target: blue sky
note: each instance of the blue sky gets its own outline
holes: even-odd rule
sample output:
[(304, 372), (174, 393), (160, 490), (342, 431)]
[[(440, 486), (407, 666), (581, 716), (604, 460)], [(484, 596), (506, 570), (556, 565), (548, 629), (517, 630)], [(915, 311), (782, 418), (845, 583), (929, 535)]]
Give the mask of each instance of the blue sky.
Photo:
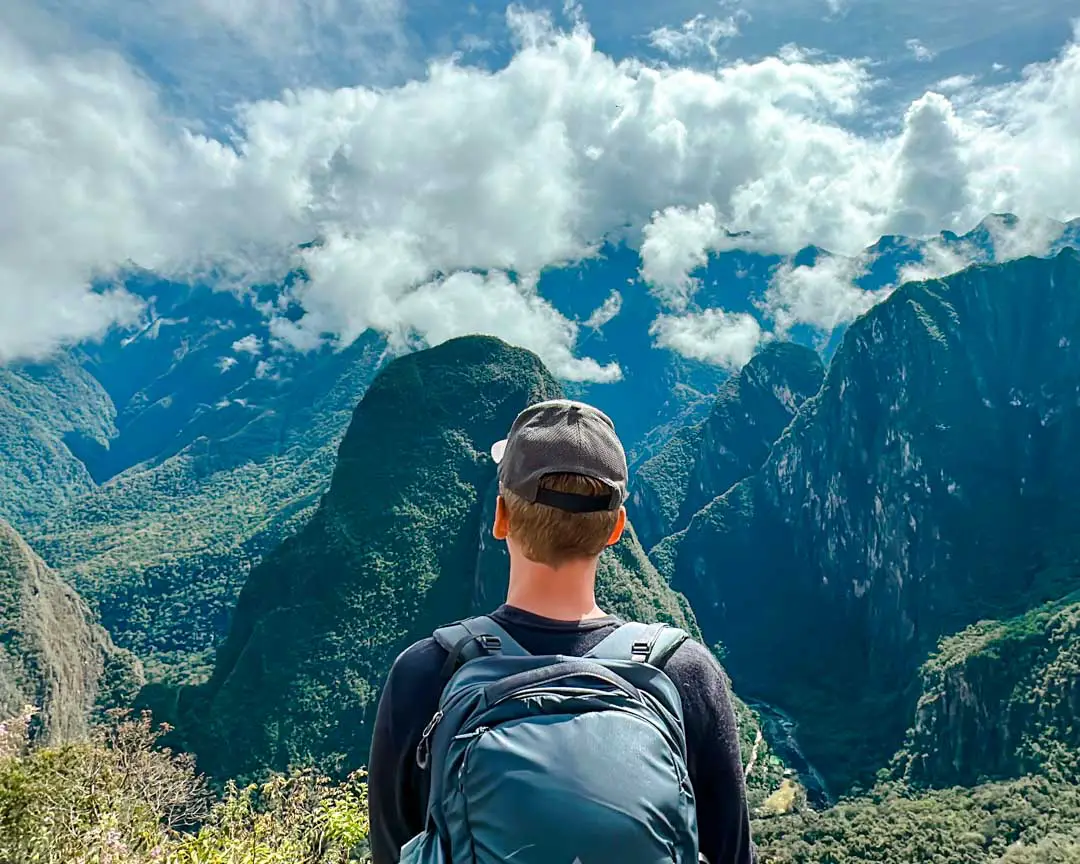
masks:
[[(193, 118), (222, 122), (236, 101), (277, 97), (283, 87), (393, 86), (423, 75), (428, 59), (463, 51), (465, 61), (499, 69), (514, 54), (504, 0), (270, 0), (266, 3), (245, 0), (87, 0), (74, 6), (64, 0), (11, 0), (48, 12), (83, 38), (121, 51), (130, 62), (163, 86), (175, 104)], [(1027, 64), (1048, 60), (1061, 49), (1080, 10), (1072, 0), (917, 0), (743, 0), (723, 3), (694, 0), (590, 0), (578, 4), (600, 51), (616, 59), (631, 57), (672, 61), (654, 45), (651, 35), (664, 28), (677, 30), (697, 16), (735, 22), (738, 34), (717, 39), (714, 58), (705, 48), (679, 59), (702, 69), (739, 59), (758, 60), (793, 44), (826, 57), (869, 57), (882, 84), (875, 102), (884, 107), (910, 101), (938, 82), (957, 76), (977, 76), (984, 84), (1015, 80)], [(549, 12), (555, 21), (566, 25), (571, 19), (562, 3), (523, 2), (521, 7)], [(259, 12), (268, 7), (290, 7), (294, 12), (277, 20)], [(889, 126), (899, 120), (884, 108), (879, 121)], [(244, 11), (218, 15), (209, 10), (230, 7)], [(14, 5), (6, 17), (15, 19)]]
[[(132, 264), (175, 279), (222, 273), (222, 286), (242, 290), (302, 265), (313, 277), (290, 298), (306, 310), (298, 322), (267, 309), (280, 344), (304, 350), (329, 340), (346, 344), (368, 328), (437, 341), (466, 332), (489, 332), (535, 350), (566, 378), (604, 379), (612, 370), (576, 353), (579, 328), (536, 293), (536, 277), (547, 268), (575, 265), (609, 240), (641, 250), (641, 287), (667, 299), (665, 327), (739, 342), (770, 326), (718, 308), (695, 319), (693, 270), (726, 248), (786, 256), (811, 243), (852, 256), (888, 232), (932, 238), (944, 229), (964, 233), (992, 212), (1018, 212), (1027, 227), (1009, 246), (1024, 252), (1048, 248), (1054, 220), (1075, 218), (1080, 188), (1080, 54), (1073, 0), (917, 0), (905, 3), (850, 0), (727, 0), (723, 3), (590, 1), (572, 8), (412, 0), (81, 0), (8, 0), (0, 6), (0, 215), (0, 362), (35, 356), (137, 320), (147, 311), (122, 289), (89, 290)], [(778, 271), (773, 319), (794, 326), (863, 309), (876, 298), (858, 293), (857, 264)], [(601, 274), (589, 288), (597, 314), (610, 314), (613, 288)], [(926, 269), (943, 274), (965, 262), (938, 249)]]

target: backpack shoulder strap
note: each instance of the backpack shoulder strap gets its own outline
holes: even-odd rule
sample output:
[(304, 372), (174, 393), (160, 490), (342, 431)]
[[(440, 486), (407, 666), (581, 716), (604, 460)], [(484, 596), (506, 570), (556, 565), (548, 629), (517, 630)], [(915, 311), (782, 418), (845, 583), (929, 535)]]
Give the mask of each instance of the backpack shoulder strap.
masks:
[(434, 631), (433, 636), (437, 643), (447, 651), (448, 656), (443, 668), (443, 679), (448, 679), (460, 664), (481, 656), (500, 654), (507, 656), (529, 656), (529, 652), (523, 648), (498, 624), (488, 616), (478, 616), (449, 624)]
[(662, 623), (647, 624), (639, 622), (628, 622), (619, 627), (588, 652), (585, 656), (599, 659), (630, 660), (645, 662), (658, 668), (662, 667), (675, 651), (689, 636), (684, 630)]

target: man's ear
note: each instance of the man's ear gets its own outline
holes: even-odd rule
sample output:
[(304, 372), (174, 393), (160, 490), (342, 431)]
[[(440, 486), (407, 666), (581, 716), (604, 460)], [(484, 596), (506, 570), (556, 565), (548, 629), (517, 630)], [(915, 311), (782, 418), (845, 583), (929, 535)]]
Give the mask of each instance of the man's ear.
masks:
[(493, 536), (498, 540), (505, 540), (508, 535), (509, 529), (509, 520), (504, 499), (500, 495), (497, 499), (495, 517), (492, 529)]
[(625, 507), (621, 507), (619, 513), (618, 519), (614, 528), (608, 540), (606, 545), (610, 546), (616, 544), (620, 539), (625, 529), (627, 518), (627, 513)]

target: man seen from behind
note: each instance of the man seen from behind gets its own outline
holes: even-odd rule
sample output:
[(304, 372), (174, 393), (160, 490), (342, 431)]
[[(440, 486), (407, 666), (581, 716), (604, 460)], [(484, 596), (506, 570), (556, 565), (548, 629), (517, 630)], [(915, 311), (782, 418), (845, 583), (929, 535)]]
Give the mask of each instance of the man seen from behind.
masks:
[(626, 522), (627, 462), (610, 418), (594, 407), (567, 400), (553, 400), (528, 406), (515, 420), (506, 439), (491, 447), (499, 469), (499, 493), (492, 534), (506, 543), (510, 559), (507, 601), (488, 615), (459, 622), (413, 644), (397, 657), (382, 690), (368, 763), (372, 864), (478, 864), (482, 862), (565, 864), (693, 864), (699, 854), (710, 864), (754, 864), (757, 859), (751, 836), (736, 721), (724, 673), (710, 651), (678, 630), (625, 622), (597, 606), (595, 586), (599, 555), (621, 538)]

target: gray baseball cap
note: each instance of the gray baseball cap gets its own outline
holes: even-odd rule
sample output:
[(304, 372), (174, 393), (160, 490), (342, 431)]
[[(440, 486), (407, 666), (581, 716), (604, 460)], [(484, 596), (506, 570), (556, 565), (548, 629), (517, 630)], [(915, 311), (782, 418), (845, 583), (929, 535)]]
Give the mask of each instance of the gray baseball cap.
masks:
[[(561, 399), (535, 403), (520, 413), (513, 423), (507, 438), (495, 443), (491, 449), (491, 456), (499, 466), (499, 480), (503, 486), (530, 502), (544, 504), (567, 511), (581, 513), (617, 510), (626, 501), (628, 472), (625, 452), (609, 417), (597, 408), (580, 402)], [(596, 479), (608, 487), (610, 491), (595, 497), (540, 488), (540, 480), (545, 476), (557, 473), (579, 474)]]

